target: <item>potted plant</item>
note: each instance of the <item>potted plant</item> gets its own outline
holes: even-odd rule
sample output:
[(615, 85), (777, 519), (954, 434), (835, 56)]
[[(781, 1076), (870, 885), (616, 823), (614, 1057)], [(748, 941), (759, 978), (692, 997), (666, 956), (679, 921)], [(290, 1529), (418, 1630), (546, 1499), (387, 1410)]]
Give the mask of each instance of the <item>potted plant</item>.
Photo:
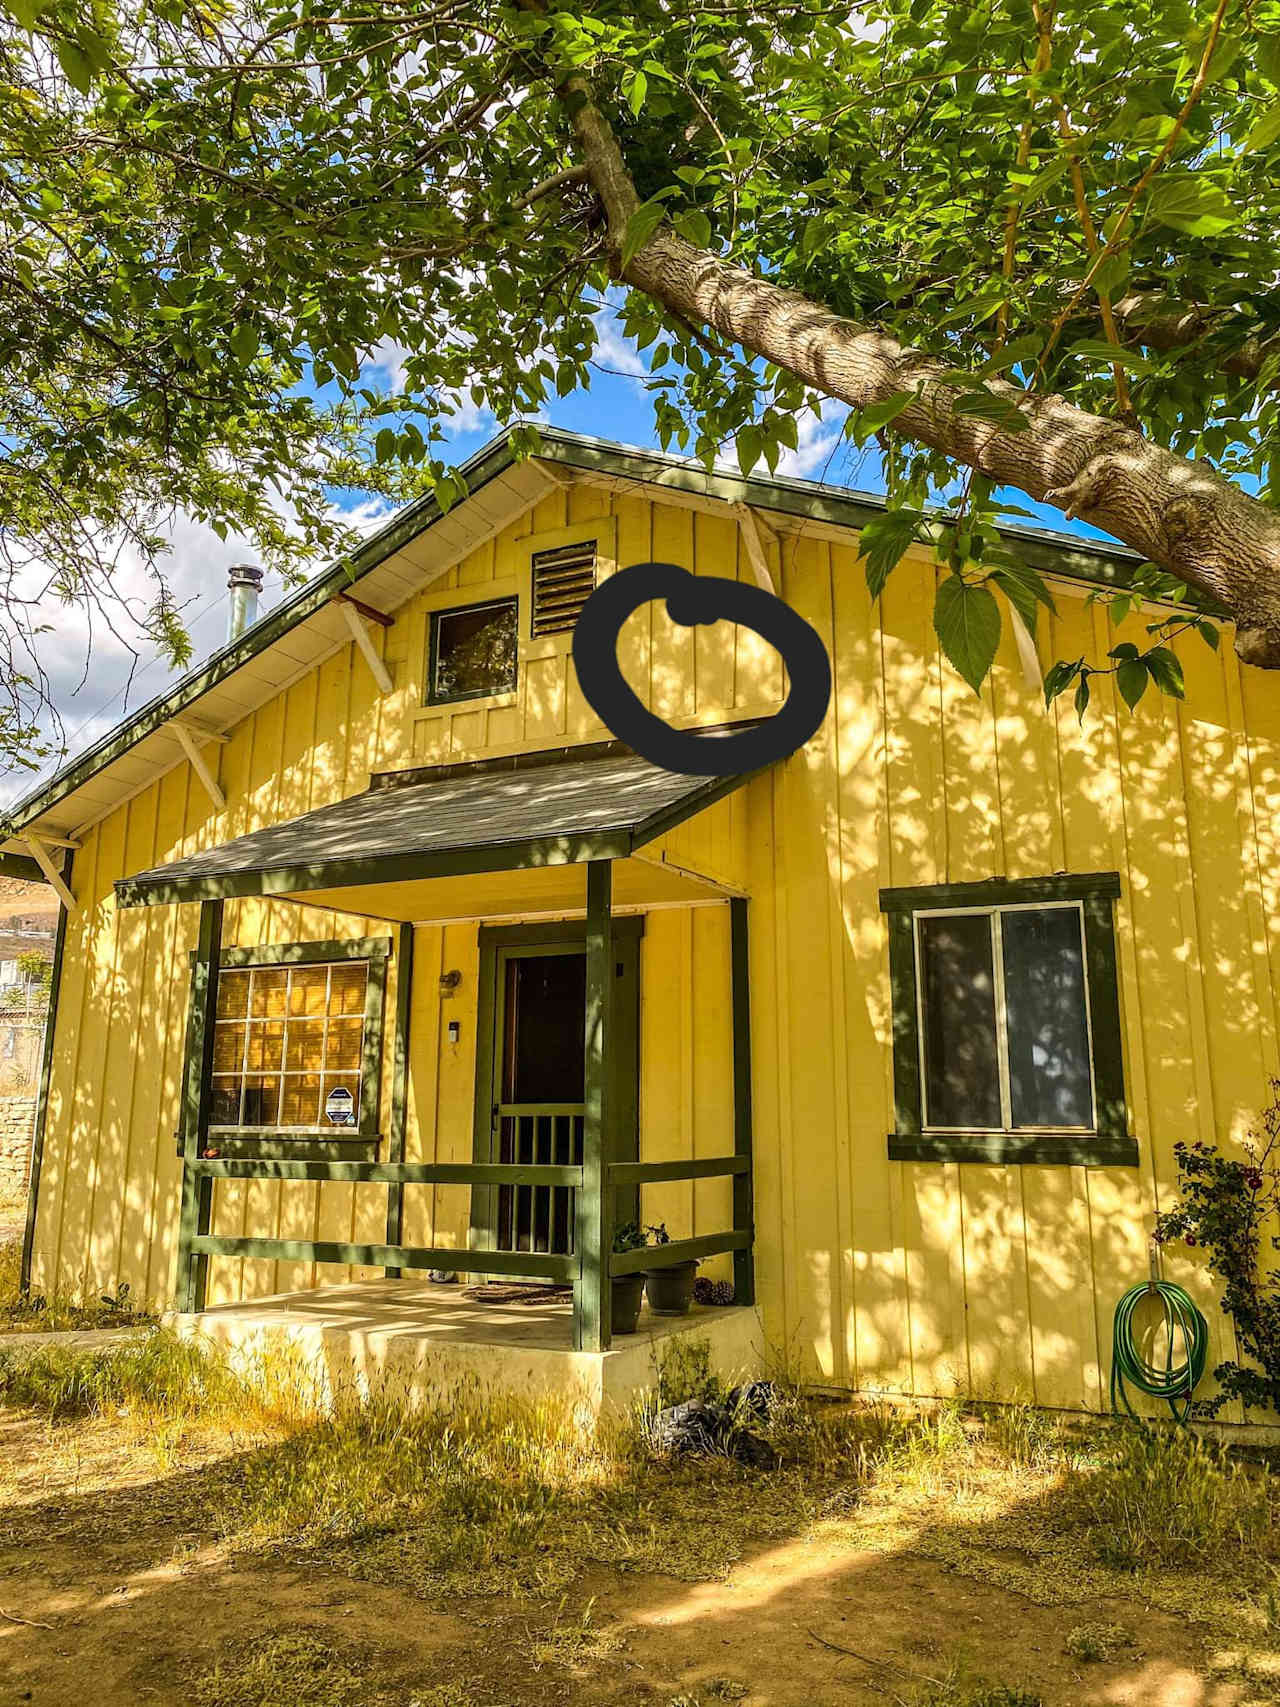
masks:
[[(646, 1289), (650, 1308), (657, 1315), (681, 1315), (689, 1312), (692, 1301), (694, 1283), (698, 1265), (696, 1259), (645, 1270)], [(647, 1228), (651, 1243), (657, 1248), (671, 1243), (665, 1224)]]
[[(642, 1271), (613, 1277), (611, 1284), (611, 1310), (612, 1330), (614, 1334), (628, 1334), (636, 1332), (644, 1292), (646, 1276)], [(636, 1222), (627, 1222), (616, 1228), (613, 1243), (613, 1252), (622, 1253), (645, 1248), (648, 1242), (646, 1229)]]

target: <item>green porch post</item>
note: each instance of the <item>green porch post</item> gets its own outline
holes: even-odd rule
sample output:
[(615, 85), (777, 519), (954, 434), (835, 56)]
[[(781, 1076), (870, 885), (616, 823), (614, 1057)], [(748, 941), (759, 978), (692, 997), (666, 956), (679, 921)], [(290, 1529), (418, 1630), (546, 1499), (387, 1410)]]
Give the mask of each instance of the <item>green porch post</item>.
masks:
[[(400, 1165), (405, 1159), (407, 1088), (410, 1034), (414, 942), (414, 925), (406, 922), (399, 931), (396, 955), (396, 1004), (391, 1095), (388, 1161)], [(386, 1242), (390, 1247), (402, 1244), (404, 1194), (403, 1181), (389, 1187)], [(388, 1279), (399, 1279), (402, 1271), (399, 1267), (388, 1267), (385, 1272)]]
[(582, 1185), (576, 1193), (575, 1250), (579, 1267), (574, 1296), (574, 1341), (576, 1350), (607, 1351), (611, 1342), (611, 1283), (609, 1269), (613, 1238), (613, 1194), (608, 1173), (613, 1151), (610, 1108), (614, 1042), (613, 1012), (615, 979), (612, 916), (612, 866), (608, 860), (587, 862), (585, 1071)]
[(190, 1313), (204, 1309), (207, 1280), (208, 1257), (191, 1251), (192, 1240), (210, 1233), (213, 1186), (212, 1177), (200, 1174), (190, 1165), (198, 1159), (208, 1125), (218, 978), (223, 924), (223, 901), (201, 902), (199, 933), (192, 968), (182, 1103), (183, 1164), (175, 1308)]
[[(753, 1186), (751, 1166), (753, 1141), (748, 901), (742, 897), (730, 901), (731, 927), (732, 1050), (733, 1067), (735, 1155), (747, 1158), (747, 1169), (733, 1178), (733, 1229), (737, 1232), (753, 1233)], [(752, 1244), (734, 1253), (734, 1302), (748, 1306), (755, 1303), (754, 1253)]]

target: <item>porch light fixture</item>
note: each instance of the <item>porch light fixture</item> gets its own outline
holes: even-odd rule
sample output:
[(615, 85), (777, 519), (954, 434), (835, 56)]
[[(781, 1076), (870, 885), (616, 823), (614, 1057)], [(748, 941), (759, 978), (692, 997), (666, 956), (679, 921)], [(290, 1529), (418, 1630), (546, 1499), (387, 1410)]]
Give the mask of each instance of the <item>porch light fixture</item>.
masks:
[(462, 974), (460, 970), (454, 969), (440, 975), (439, 984), (442, 996), (452, 996), (462, 983)]

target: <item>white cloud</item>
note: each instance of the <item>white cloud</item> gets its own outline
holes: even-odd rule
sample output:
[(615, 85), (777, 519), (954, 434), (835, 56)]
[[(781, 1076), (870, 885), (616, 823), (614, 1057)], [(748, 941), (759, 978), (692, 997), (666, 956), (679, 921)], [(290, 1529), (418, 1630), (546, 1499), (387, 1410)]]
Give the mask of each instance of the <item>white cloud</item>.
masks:
[[(113, 609), (111, 628), (101, 616), (47, 596), (39, 614), (49, 629), (34, 642), (48, 681), (49, 698), (62, 721), (61, 737), (56, 736), (52, 718), (45, 718), (45, 739), (67, 751), (46, 759), (39, 774), (45, 777), (93, 744), (144, 703), (172, 686), (181, 676), (134, 625), (124, 609)], [(222, 541), (208, 526), (180, 513), (167, 529), (172, 551), (162, 560), (163, 571), (193, 643), (193, 664), (207, 657), (226, 642), (228, 606), (227, 572), (231, 564), (256, 561), (253, 543), (236, 535)], [(145, 611), (154, 600), (155, 586), (138, 552), (122, 552), (111, 584), (120, 601), (137, 612)], [(395, 507), (375, 496), (335, 512), (354, 531), (365, 535), (387, 520)], [(0, 804), (26, 793), (36, 779), (30, 771), (0, 772)], [(264, 614), (295, 588), (276, 573), (266, 573), (260, 612)]]
[(828, 406), (825, 419), (809, 409), (803, 410), (797, 420), (797, 447), (785, 449), (779, 459), (777, 472), (782, 475), (809, 478), (822, 478), (834, 454), (841, 443), (843, 424), (848, 411), (842, 406)]
[(616, 303), (610, 298), (593, 316), (596, 332), (596, 342), (592, 358), (593, 364), (633, 381), (637, 381), (647, 376), (649, 370), (634, 342), (621, 329)]

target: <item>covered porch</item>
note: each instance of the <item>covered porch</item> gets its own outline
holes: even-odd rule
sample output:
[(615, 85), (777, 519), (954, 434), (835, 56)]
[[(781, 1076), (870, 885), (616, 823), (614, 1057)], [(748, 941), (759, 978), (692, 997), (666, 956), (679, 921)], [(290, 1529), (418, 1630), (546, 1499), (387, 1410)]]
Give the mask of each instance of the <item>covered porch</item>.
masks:
[[(192, 957), (180, 1141), (182, 1169), (175, 1308), (219, 1338), (286, 1330), (321, 1347), (336, 1334), (402, 1360), (409, 1340), (455, 1360), (462, 1345), (473, 1365), (506, 1353), (553, 1360), (610, 1353), (612, 1281), (625, 1275), (724, 1254), (732, 1256), (734, 1305), (679, 1318), (647, 1318), (618, 1348), (649, 1361), (654, 1338), (696, 1324), (728, 1348), (743, 1346), (754, 1313), (748, 899), (741, 890), (653, 851), (665, 835), (738, 788), (745, 778), (676, 777), (608, 742), (595, 748), (377, 777), (367, 793), (120, 882), (119, 905), (200, 905), (199, 935)], [(214, 1122), (214, 1046), (220, 979), (249, 952), (223, 940), (226, 904), (250, 895), (389, 921), (395, 928), (370, 976), (371, 988), (395, 970), (387, 1074), (365, 1040), (364, 1085), (374, 1087), (353, 1133), (223, 1128)], [(493, 1101), (493, 1146), (469, 1162), (408, 1159), (405, 1104), (411, 1075), (414, 927), (462, 921), (555, 935), (581, 953), (584, 972), (579, 1103)], [(720, 999), (731, 1014), (732, 1149), (720, 1154), (645, 1161), (628, 1138), (625, 1052), (636, 1045), (619, 1002), (627, 939), (651, 910), (720, 906), (729, 919), (729, 979)], [(215, 1232), (215, 1188), (229, 1181), (304, 1182), (386, 1188), (385, 1238), (381, 1241), (275, 1237), (271, 1231)], [(645, 1187), (714, 1179), (730, 1182), (731, 1212), (723, 1225), (641, 1250), (614, 1250), (616, 1224), (642, 1210)], [(209, 1263), (218, 1257), (381, 1269), (384, 1279), (207, 1308)], [(511, 1217), (473, 1210), (466, 1243), (417, 1243), (406, 1236), (406, 1201), (416, 1189), (464, 1187), (474, 1203), (555, 1203), (535, 1232), (515, 1236)], [(429, 1272), (568, 1287), (563, 1299), (502, 1307), (426, 1281)], [(485, 1130), (491, 1080), (479, 1070), (476, 1074), (476, 1133)]]

